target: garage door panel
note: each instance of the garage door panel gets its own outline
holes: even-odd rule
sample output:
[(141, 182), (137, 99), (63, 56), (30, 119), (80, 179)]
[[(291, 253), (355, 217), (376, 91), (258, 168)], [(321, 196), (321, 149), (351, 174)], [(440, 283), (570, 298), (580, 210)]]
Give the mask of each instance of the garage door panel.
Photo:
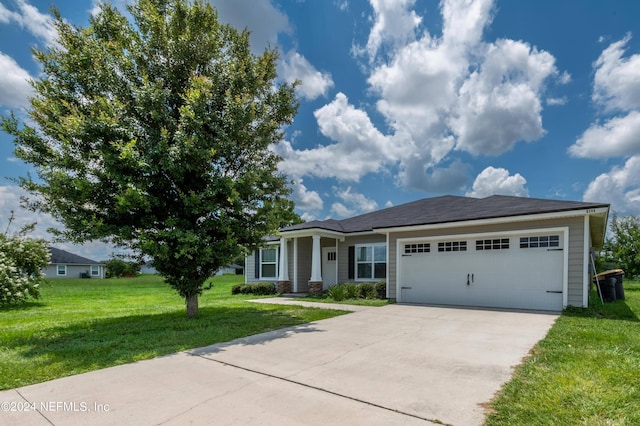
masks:
[(431, 252), (404, 254), (400, 260), (400, 300), (405, 302), (527, 309), (561, 310), (563, 305), (563, 279), (564, 257), (561, 241), (554, 247), (522, 247), (520, 236), (513, 236), (508, 239), (508, 245), (504, 243), (496, 249), (485, 249), (486, 245), (479, 244), (481, 249), (476, 250), (476, 239), (467, 239), (466, 244), (466, 251), (437, 252), (438, 241), (424, 240), (422, 244), (430, 244), (432, 248)]

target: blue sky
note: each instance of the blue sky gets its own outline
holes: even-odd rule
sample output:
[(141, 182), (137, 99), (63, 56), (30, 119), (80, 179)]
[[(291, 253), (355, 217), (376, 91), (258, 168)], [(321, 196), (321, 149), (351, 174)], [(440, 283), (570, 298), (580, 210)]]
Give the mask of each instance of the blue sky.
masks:
[[(608, 202), (619, 214), (640, 214), (640, 1), (545, 0), (523, 1), (457, 0), (331, 0), (321, 1), (255, 0), (213, 1), (222, 21), (250, 30), (253, 52), (260, 53), (268, 44), (280, 49), (279, 77), (287, 81), (299, 80), (300, 111), (275, 150), (284, 158), (280, 168), (294, 182), (292, 197), (304, 219), (342, 218), (422, 198), (448, 194), (482, 197), (501, 194), (546, 198)], [(23, 118), (30, 90), (25, 79), (38, 76), (39, 70), (30, 53), (30, 47), (46, 47), (55, 37), (47, 14), (50, 3), (56, 4), (66, 21), (85, 26), (97, 3), (91, 0), (62, 1), (0, 0), (0, 113), (14, 111)], [(16, 210), (20, 191), (8, 178), (25, 175), (31, 168), (13, 158), (11, 137), (0, 133), (0, 226), (12, 208)], [(17, 223), (39, 220), (38, 232), (56, 224), (51, 218), (19, 211)], [(113, 250), (101, 244), (88, 244), (82, 252), (102, 260)]]

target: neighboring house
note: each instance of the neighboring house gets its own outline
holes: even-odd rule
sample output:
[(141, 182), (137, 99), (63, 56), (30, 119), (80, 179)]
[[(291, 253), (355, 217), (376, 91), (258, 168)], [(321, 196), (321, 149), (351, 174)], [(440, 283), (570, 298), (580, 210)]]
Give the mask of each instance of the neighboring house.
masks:
[(226, 274), (234, 274), (239, 275), (243, 274), (244, 269), (243, 266), (235, 264), (234, 264), (223, 267), (214, 274), (218, 276)]
[(157, 270), (156, 269), (153, 265), (152, 262), (148, 261), (149, 262), (145, 262), (141, 267), (140, 272), (142, 274), (157, 274)]
[(51, 254), (50, 264), (44, 270), (46, 278), (104, 278), (106, 265), (102, 263), (53, 247), (49, 247)]
[(424, 199), (341, 220), (313, 221), (281, 229), (279, 238), (271, 237), (260, 250), (247, 257), (245, 275), (247, 282), (269, 281), (278, 282), (279, 291), (308, 292), (317, 293), (339, 282), (387, 281), (387, 297), (401, 302), (558, 311), (569, 305), (584, 307), (588, 305), (590, 249), (600, 250), (603, 244), (609, 211), (609, 204), (513, 197), (497, 195), (481, 199), (453, 196), (446, 196)]

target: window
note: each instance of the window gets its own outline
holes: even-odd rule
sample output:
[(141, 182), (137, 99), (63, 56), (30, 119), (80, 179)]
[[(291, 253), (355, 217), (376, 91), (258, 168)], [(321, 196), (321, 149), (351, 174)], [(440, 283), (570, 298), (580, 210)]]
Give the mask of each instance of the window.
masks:
[(417, 253), (429, 253), (430, 251), (430, 243), (417, 243), (415, 244), (405, 244), (404, 249), (404, 253), (406, 254)]
[(509, 249), (510, 247), (510, 242), (508, 238), (503, 238), (501, 239), (492, 239), (476, 240), (476, 251), (479, 251)]
[(446, 242), (438, 242), (438, 252), (454, 252), (467, 251), (467, 241), (450, 241)]
[(92, 265), (90, 268), (90, 273), (92, 277), (99, 277), (100, 275), (100, 273), (99, 266), (96, 265)]
[(327, 253), (327, 261), (336, 261), (336, 257), (337, 253), (334, 251), (330, 251), (328, 252)]
[(67, 274), (67, 265), (57, 265), (57, 276), (66, 276)]
[(356, 255), (356, 280), (365, 280), (386, 279), (386, 263), (387, 249), (385, 244), (378, 244), (376, 245), (358, 245), (355, 247)]
[(520, 248), (539, 248), (560, 247), (560, 235), (549, 235), (547, 236), (540, 236), (520, 237)]
[(273, 279), (277, 278), (277, 248), (265, 248), (261, 249), (260, 258), (260, 278), (263, 279), (270, 278), (268, 279)]

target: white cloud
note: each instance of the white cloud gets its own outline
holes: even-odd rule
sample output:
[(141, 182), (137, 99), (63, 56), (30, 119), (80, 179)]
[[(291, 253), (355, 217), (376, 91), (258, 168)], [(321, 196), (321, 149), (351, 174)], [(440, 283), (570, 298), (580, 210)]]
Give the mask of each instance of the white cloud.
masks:
[(595, 71), (593, 100), (609, 111), (614, 110), (621, 110), (625, 111), (640, 107), (640, 53), (624, 58), (625, 48), (632, 36), (628, 35), (621, 40), (612, 44), (604, 50), (594, 65)]
[(297, 209), (302, 210), (306, 218), (305, 220), (310, 220), (315, 219), (317, 215), (323, 208), (323, 201), (317, 191), (309, 191), (303, 183), (303, 179), (298, 179), (293, 186), (293, 190), (291, 196), (292, 199), (295, 203)]
[(19, 108), (24, 108), (29, 106), (29, 97), (33, 95), (33, 90), (28, 81), (32, 78), (28, 72), (19, 66), (13, 58), (1, 52), (0, 53), (0, 105)]
[(18, 8), (12, 11), (8, 10), (4, 5), (0, 4), (0, 23), (11, 24), (13, 21), (36, 37), (40, 39), (50, 46), (55, 44), (57, 38), (57, 34), (53, 22), (53, 18), (48, 14), (42, 13), (35, 7), (25, 0), (16, 0), (14, 5)]
[(414, 39), (415, 35), (413, 30), (421, 23), (422, 19), (413, 11), (408, 9), (415, 4), (415, 0), (370, 0), (371, 5), (374, 10), (374, 24), (371, 31), (365, 48), (371, 60), (373, 61), (380, 48), (386, 45), (393, 46), (403, 44)]
[(330, 177), (335, 177), (340, 180), (351, 181), (357, 181), (366, 174), (379, 171), (386, 160), (395, 157), (394, 150), (389, 139), (377, 130), (365, 112), (354, 107), (343, 93), (338, 93), (332, 102), (315, 111), (315, 116), (322, 134), (337, 142), (330, 145), (302, 150), (294, 150), (290, 142), (282, 141), (275, 149), (276, 153), (284, 159), (280, 166), (282, 171), (295, 178), (310, 175), (323, 178)]
[(350, 186), (345, 189), (334, 188), (337, 197), (347, 204), (354, 207), (358, 212), (363, 213), (373, 211), (378, 209), (378, 204), (373, 200), (369, 199), (362, 194), (353, 191)]
[(509, 150), (519, 141), (535, 141), (544, 135), (541, 114), (542, 108), (540, 99), (542, 84), (546, 78), (557, 73), (553, 56), (546, 52), (541, 52), (525, 43), (511, 40), (498, 40), (496, 43), (489, 45), (480, 69), (472, 73), (461, 87), (458, 108), (458, 116), (452, 119), (452, 127), (458, 136), (456, 148), (475, 154), (485, 154), (496, 155)]
[(610, 117), (603, 123), (595, 122), (584, 132), (568, 150), (569, 154), (575, 157), (600, 158), (634, 155), (640, 153), (640, 85), (640, 54), (633, 55), (628, 58), (623, 58), (625, 47), (630, 39), (630, 34), (622, 40), (613, 43), (604, 50), (594, 65), (595, 70), (592, 99), (607, 112), (621, 112), (627, 114)]
[(378, 209), (378, 204), (373, 200), (369, 199), (362, 194), (353, 191), (351, 187), (347, 187), (346, 189), (338, 188), (334, 187), (333, 189), (337, 198), (343, 202), (333, 202), (331, 209), (331, 213), (338, 217), (348, 217), (373, 211)]
[(296, 80), (300, 80), (301, 84), (296, 89), (297, 94), (308, 100), (313, 100), (320, 96), (326, 96), (330, 88), (333, 87), (333, 81), (330, 73), (321, 72), (317, 70), (301, 55), (297, 52), (291, 51), (279, 62), (278, 69), (279, 67), (278, 75), (284, 79), (287, 83), (292, 83)]
[(630, 155), (640, 153), (640, 111), (633, 111), (622, 117), (615, 117), (607, 121), (603, 124), (592, 124), (578, 139), (575, 144), (569, 147), (569, 153), (573, 156), (577, 157), (596, 158), (603, 158)]
[(349, 104), (346, 96), (339, 92), (333, 101), (314, 112), (320, 130), (332, 143), (298, 151), (290, 144), (281, 146), (280, 154), (285, 160), (283, 170), (295, 177), (310, 176), (356, 181), (366, 174), (387, 169), (396, 174), (395, 179), (401, 186), (431, 192), (448, 192), (464, 186), (468, 179), (465, 167), (455, 161), (443, 166), (454, 149), (478, 155), (498, 155), (511, 149), (520, 141), (535, 141), (544, 135), (541, 113), (545, 98), (550, 105), (563, 102), (545, 93), (548, 80), (553, 79), (562, 84), (570, 81), (570, 74), (557, 70), (553, 56), (522, 41), (504, 40), (489, 42), (483, 40), (483, 31), (493, 20), (494, 4), (492, 0), (441, 0), (440, 7), (443, 23), (442, 36), (431, 35), (422, 25), (422, 18), (413, 11), (414, 1), (396, 2), (394, 10), (386, 1), (370, 0), (375, 13), (366, 51), (371, 59), (367, 82), (377, 110), (384, 120), (387, 129), (381, 131), (374, 125), (367, 111)]
[(330, 212), (336, 217), (342, 218), (349, 217), (353, 216), (355, 214), (355, 210), (351, 209), (350, 209), (343, 204), (338, 202), (334, 202), (332, 205)]
[(466, 185), (469, 179), (469, 166), (458, 161), (454, 162), (447, 167), (425, 167), (423, 162), (418, 159), (415, 161), (404, 161), (405, 166), (398, 176), (398, 183), (403, 187), (422, 191), (430, 193), (446, 193), (457, 192)]
[(510, 175), (508, 170), (501, 168), (496, 168), (489, 166), (478, 175), (474, 181), (472, 189), (465, 194), (469, 197), (482, 198), (493, 195), (509, 195), (525, 197), (529, 196), (528, 191), (525, 187), (526, 183), (526, 179), (518, 173), (514, 175)]
[(583, 201), (602, 202), (606, 202), (611, 204), (611, 209), (621, 213), (640, 214), (640, 156), (631, 156), (625, 163), (623, 167), (614, 166), (609, 172), (601, 174), (593, 181), (589, 185), (583, 196)]
[(281, 11), (274, 7), (270, 0), (236, 0), (232, 1), (224, 0), (210, 0), (210, 3), (217, 9), (220, 21), (231, 25), (240, 30), (248, 29), (251, 33), (251, 48), (254, 53), (261, 54), (267, 46), (277, 46), (278, 36), (279, 33), (290, 33), (291, 29), (288, 18)]

